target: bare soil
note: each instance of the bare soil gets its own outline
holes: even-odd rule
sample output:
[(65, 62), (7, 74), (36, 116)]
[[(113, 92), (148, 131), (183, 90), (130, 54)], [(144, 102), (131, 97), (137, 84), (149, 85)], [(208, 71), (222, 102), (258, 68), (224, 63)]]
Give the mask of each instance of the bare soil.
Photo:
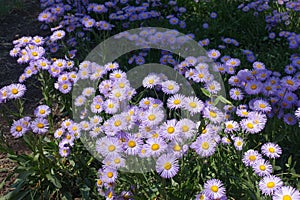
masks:
[[(0, 0), (1, 6), (12, 4), (12, 5), (8, 6), (5, 12), (0, 13), (0, 88), (11, 83), (17, 83), (20, 76), (26, 66), (19, 65), (14, 58), (9, 56), (9, 52), (13, 47), (12, 41), (23, 36), (32, 36), (39, 35), (43, 36), (47, 33), (40, 29), (41, 24), (37, 19), (38, 14), (41, 12), (40, 4), (39, 0), (19, 0), (17, 4), (14, 5), (11, 0)], [(4, 106), (0, 104), (0, 138), (1, 146), (6, 145), (10, 147), (15, 153), (24, 153), (28, 152), (21, 139), (16, 139), (11, 136), (9, 132), (10, 124), (14, 118), (2, 107)], [(14, 181), (15, 175), (4, 182), (4, 186), (1, 188), (2, 183), (5, 179), (13, 170), (16, 164), (8, 160), (7, 153), (0, 151), (0, 197), (12, 189), (10, 186)], [(27, 90), (25, 98), (25, 113), (33, 113), (32, 109), (36, 106), (41, 97), (39, 89), (33, 86), (38, 82), (32, 77), (27, 84)], [(9, 102), (6, 106), (10, 108), (15, 109)]]

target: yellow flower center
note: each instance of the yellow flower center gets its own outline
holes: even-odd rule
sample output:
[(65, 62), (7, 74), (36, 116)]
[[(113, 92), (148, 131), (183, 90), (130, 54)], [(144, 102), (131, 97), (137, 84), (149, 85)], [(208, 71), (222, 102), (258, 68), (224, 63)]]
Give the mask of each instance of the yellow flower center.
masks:
[(249, 158), (250, 161), (255, 161), (256, 160), (256, 156), (254, 155), (250, 155)]
[(170, 134), (174, 133), (175, 130), (174, 127), (168, 127), (167, 130), (168, 133)]
[(44, 124), (42, 123), (38, 123), (37, 126), (39, 128), (44, 128)]
[(95, 107), (96, 109), (100, 109), (100, 105), (98, 104), (96, 104)]
[(16, 126), (16, 131), (18, 132), (22, 131), (22, 127), (20, 126)]
[(153, 78), (152, 80), (151, 78), (148, 82), (149, 84), (153, 84), (154, 82)]
[(14, 88), (11, 90), (12, 94), (18, 94), (19, 93), (18, 89)]
[(116, 148), (115, 145), (109, 145), (108, 148), (109, 152), (115, 151)]
[(114, 108), (114, 104), (113, 103), (109, 103), (108, 106), (108, 108), (111, 108), (109, 109)]
[(182, 126), (182, 131), (185, 132), (189, 131), (189, 127), (185, 125)]
[(176, 144), (175, 144), (173, 148), (174, 151), (180, 151), (181, 149), (180, 145)]
[(202, 144), (202, 148), (205, 150), (209, 149), (209, 143), (207, 142), (203, 142)]
[(190, 102), (189, 105), (190, 107), (195, 108), (196, 108), (197, 104), (194, 102)]
[(294, 82), (292, 80), (288, 80), (285, 82), (289, 85), (294, 85)]
[(241, 141), (237, 141), (236, 145), (237, 143), (237, 146), (241, 146), (243, 143)]
[(165, 170), (170, 170), (172, 166), (173, 165), (169, 162), (166, 162), (163, 167), (164, 167)]
[(267, 185), (268, 188), (273, 188), (275, 185), (275, 183), (273, 182), (268, 182)]
[(65, 90), (69, 87), (68, 86), (67, 84), (63, 84), (62, 88)]
[(97, 182), (98, 185), (102, 185), (102, 180), (98, 179)]
[(111, 172), (107, 172), (107, 177), (112, 178), (113, 177), (113, 173)]
[(175, 99), (173, 103), (176, 105), (180, 104), (182, 102), (178, 99), (176, 99), (176, 101)]
[(264, 88), (268, 91), (272, 90), (271, 86), (267, 86)]
[(121, 120), (117, 120), (114, 122), (114, 126), (118, 127), (119, 126), (122, 124)]
[(226, 127), (226, 128), (231, 129), (233, 128), (233, 125), (232, 124), (228, 124)]
[(210, 113), (210, 117), (214, 118), (218, 116), (217, 115), (216, 112), (210, 111), (209, 115)]
[(216, 192), (218, 192), (219, 189), (218, 186), (213, 185), (212, 187), (211, 185), (211, 191)]
[(41, 114), (45, 114), (45, 110), (43, 109), (42, 109), (38, 112)]
[(152, 138), (158, 138), (159, 136), (159, 134), (158, 133), (154, 133), (153, 135), (152, 133)]
[(246, 125), (249, 129), (253, 129), (254, 127), (252, 123), (247, 123), (247, 125)]
[(168, 87), (168, 90), (173, 90), (174, 88), (174, 86), (172, 85), (168, 85), (167, 89)]
[(266, 105), (264, 104), (259, 104), (259, 107), (262, 108), (266, 108)]
[(128, 143), (128, 146), (132, 148), (136, 146), (136, 142), (132, 140), (131, 139)]
[(71, 138), (71, 135), (67, 135), (66, 138), (68, 140), (72, 139)]
[(284, 195), (283, 198), (283, 200), (292, 200), (291, 196), (289, 195)]
[(148, 120), (153, 121), (157, 118), (156, 117), (154, 114), (150, 114), (148, 117)]
[(267, 150), (271, 153), (274, 153), (275, 151), (276, 150), (272, 147), (271, 147)]
[(265, 171), (266, 170), (266, 166), (264, 165), (260, 165), (259, 168), (260, 170)]
[(36, 52), (32, 52), (32, 56), (38, 56), (38, 53)]
[(63, 132), (61, 131), (59, 131), (57, 132), (58, 136), (61, 136)]
[(151, 101), (148, 100), (144, 101), (145, 106), (146, 105), (149, 105), (151, 103), (149, 102)]
[(252, 84), (250, 88), (253, 90), (257, 89), (257, 86), (254, 84), (253, 86)]
[(117, 78), (120, 78), (122, 76), (119, 74), (115, 74), (116, 79)]
[(125, 84), (121, 82), (120, 84), (119, 82), (119, 87), (122, 88), (126, 87), (125, 86)]
[(118, 164), (122, 161), (118, 158), (117, 158), (113, 160), (115, 161), (114, 162), (117, 164)]
[(151, 149), (154, 151), (158, 150), (160, 147), (160, 145), (155, 143), (156, 144), (152, 144)]
[(242, 115), (243, 115), (247, 116), (248, 114), (248, 112), (246, 111), (242, 111)]

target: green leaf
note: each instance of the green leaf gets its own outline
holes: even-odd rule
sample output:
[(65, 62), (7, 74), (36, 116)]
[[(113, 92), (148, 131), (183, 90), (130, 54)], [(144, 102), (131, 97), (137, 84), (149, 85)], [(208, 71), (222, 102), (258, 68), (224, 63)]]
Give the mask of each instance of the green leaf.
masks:
[(81, 191), (82, 198), (87, 200), (91, 198), (89, 198), (89, 194), (90, 188), (86, 185), (82, 185), (84, 186), (80, 188), (80, 193)]
[(59, 188), (63, 187), (62, 186), (60, 182), (56, 177), (51, 175), (52, 174), (47, 174), (46, 176), (47, 178), (55, 187)]
[(231, 102), (222, 96), (221, 96), (216, 97), (220, 99), (219, 100), (223, 103), (231, 105), (233, 105), (232, 102)]
[(276, 166), (275, 165), (274, 170), (277, 171), (281, 170), (281, 167), (280, 166)]
[(72, 200), (72, 197), (71, 193), (67, 192), (64, 192), (62, 195), (61, 199), (64, 200)]
[(288, 165), (291, 166), (292, 164), (292, 156), (289, 156), (288, 161)]
[(211, 97), (211, 95), (209, 91), (204, 88), (200, 88), (203, 94), (208, 97)]
[(0, 190), (3, 188), (6, 182), (6, 180), (11, 178), (14, 174), (15, 173), (11, 173), (9, 174), (8, 174), (6, 178), (4, 178), (2, 182), (0, 184)]

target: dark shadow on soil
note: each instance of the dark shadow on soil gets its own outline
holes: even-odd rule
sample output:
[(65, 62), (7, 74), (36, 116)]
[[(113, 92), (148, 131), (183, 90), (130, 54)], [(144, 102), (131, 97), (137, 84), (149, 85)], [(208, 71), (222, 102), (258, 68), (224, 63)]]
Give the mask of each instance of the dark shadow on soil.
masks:
[[(18, 0), (14, 2), (11, 0), (0, 0), (0, 7), (1, 5), (0, 14), (0, 88), (11, 83), (17, 83), (19, 78), (26, 66), (18, 64), (15, 58), (10, 57), (9, 52), (13, 47), (12, 41), (23, 36), (33, 36), (37, 35), (44, 36), (48, 33), (40, 29), (41, 24), (37, 19), (38, 14), (41, 12), (40, 4), (39, 0)], [(10, 146), (15, 153), (23, 153), (28, 150), (22, 144), (22, 139), (14, 139), (9, 132), (11, 122), (14, 118), (4, 110), (1, 104), (0, 105), (0, 129), (1, 143), (4, 143)], [(33, 85), (38, 85), (37, 80), (31, 77), (26, 83), (27, 91), (25, 97), (25, 108), (24, 113), (29, 114), (33, 114), (33, 108), (37, 106), (38, 102), (41, 98), (41, 91)], [(16, 165), (9, 160), (6, 153), (0, 152), (0, 186), (2, 182), (13, 169)], [(8, 186), (15, 181), (13, 177), (7, 180), (3, 188), (0, 188), (0, 197), (12, 189)], [(13, 105), (9, 102), (6, 106), (7, 106), (13, 109)], [(6, 10), (2, 9), (5, 7)]]

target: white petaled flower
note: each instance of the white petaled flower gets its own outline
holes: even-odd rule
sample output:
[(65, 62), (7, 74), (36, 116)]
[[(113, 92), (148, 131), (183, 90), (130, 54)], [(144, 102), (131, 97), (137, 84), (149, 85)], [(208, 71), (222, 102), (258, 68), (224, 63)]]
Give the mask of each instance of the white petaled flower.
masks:
[(143, 81), (143, 87), (148, 88), (152, 88), (158, 84), (159, 84), (161, 80), (160, 81), (160, 77), (155, 74), (150, 74), (144, 78)]
[(158, 109), (152, 108), (150, 108), (150, 109), (146, 111), (142, 117), (142, 121), (146, 124), (150, 126), (154, 126), (157, 125), (162, 122), (162, 121), (164, 117), (164, 113), (161, 109), (157, 108)]
[(273, 200), (299, 200), (300, 198), (300, 192), (294, 188), (289, 186), (284, 186), (276, 190), (273, 196)]
[(186, 96), (185, 101), (183, 105), (185, 109), (189, 111), (192, 115), (196, 113), (200, 113), (203, 110), (204, 106), (203, 102), (196, 97), (187, 97)]
[(262, 145), (261, 150), (262, 150), (262, 154), (270, 158), (279, 158), (282, 153), (282, 151), (281, 147), (277, 144), (269, 142), (270, 143), (264, 143), (266, 144)]
[(271, 176), (266, 176), (261, 179), (259, 183), (259, 188), (262, 192), (262, 193), (266, 195), (270, 195), (274, 194), (275, 191), (283, 186), (283, 183), (281, 179), (280, 178), (273, 175), (269, 175)]
[(170, 80), (166, 80), (168, 81), (164, 81), (162, 84), (162, 91), (167, 94), (174, 94), (178, 92), (180, 88), (178, 84), (179, 83), (175, 83), (177, 82)]

